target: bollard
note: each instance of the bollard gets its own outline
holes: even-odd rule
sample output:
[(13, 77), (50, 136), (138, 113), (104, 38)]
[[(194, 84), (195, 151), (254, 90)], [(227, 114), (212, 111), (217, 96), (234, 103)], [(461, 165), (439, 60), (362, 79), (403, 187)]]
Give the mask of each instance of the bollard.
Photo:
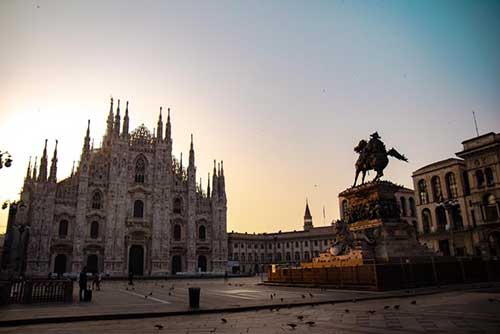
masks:
[(190, 287), (189, 290), (189, 304), (190, 308), (194, 309), (198, 309), (200, 304), (200, 288), (196, 287)]

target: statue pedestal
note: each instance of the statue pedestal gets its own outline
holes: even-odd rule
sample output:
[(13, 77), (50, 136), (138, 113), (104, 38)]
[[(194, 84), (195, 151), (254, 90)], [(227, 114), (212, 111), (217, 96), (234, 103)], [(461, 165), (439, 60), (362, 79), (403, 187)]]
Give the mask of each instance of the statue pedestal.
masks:
[(400, 218), (400, 211), (395, 194), (401, 187), (388, 181), (377, 181), (350, 188), (339, 194), (342, 202), (346, 201), (347, 205), (344, 214), (343, 221), (347, 223), (347, 228), (342, 229), (342, 222), (337, 229), (338, 236), (336, 242), (329, 251), (323, 253), (318, 257), (313, 259), (311, 263), (302, 263), (303, 267), (312, 267), (351, 266), (375, 263), (400, 262), (410, 259), (416, 260), (436, 255), (417, 241), (414, 228)]

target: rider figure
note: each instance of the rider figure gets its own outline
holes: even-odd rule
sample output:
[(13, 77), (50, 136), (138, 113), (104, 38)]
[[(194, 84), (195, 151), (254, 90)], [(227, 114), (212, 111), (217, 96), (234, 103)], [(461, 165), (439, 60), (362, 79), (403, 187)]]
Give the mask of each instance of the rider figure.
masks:
[(378, 133), (379, 132), (374, 132), (374, 133), (370, 135), (370, 139), (367, 145), (366, 151), (370, 154), (385, 153), (386, 149), (384, 143), (379, 139), (381, 138)]

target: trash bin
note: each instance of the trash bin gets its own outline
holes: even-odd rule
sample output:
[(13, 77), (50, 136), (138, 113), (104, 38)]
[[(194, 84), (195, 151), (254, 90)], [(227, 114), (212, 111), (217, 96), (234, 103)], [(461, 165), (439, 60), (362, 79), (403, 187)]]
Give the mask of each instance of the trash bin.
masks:
[(189, 302), (190, 308), (194, 309), (198, 309), (200, 304), (200, 288), (196, 287), (190, 287), (189, 290)]

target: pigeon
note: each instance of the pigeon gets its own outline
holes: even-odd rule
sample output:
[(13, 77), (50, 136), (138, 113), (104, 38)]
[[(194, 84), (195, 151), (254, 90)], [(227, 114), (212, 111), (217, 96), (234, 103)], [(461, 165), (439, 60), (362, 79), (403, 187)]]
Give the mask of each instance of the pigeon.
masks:
[(312, 326), (316, 323), (313, 321), (308, 321), (304, 323), (308, 325), (311, 326)]
[(307, 297), (304, 295), (302, 295), (302, 298), (305, 299)]
[(412, 303), (410, 304), (415, 305), (416, 304), (416, 300), (414, 300), (410, 302)]
[(271, 301), (273, 299), (273, 295), (271, 293), (270, 297)]
[(126, 291), (128, 291), (128, 287), (126, 287)]
[(401, 305), (394, 305), (394, 309), (399, 310), (400, 306)]
[(223, 323), (227, 323), (227, 320), (225, 318), (221, 318), (221, 322)]
[(283, 302), (285, 300), (282, 298), (280, 298), (280, 301)]
[(294, 328), (297, 327), (297, 324), (291, 323), (286, 324), (291, 327), (292, 329), (296, 329)]
[(368, 313), (373, 314), (377, 313), (376, 312), (375, 310), (369, 310)]
[(155, 324), (157, 325), (153, 326), (159, 330), (161, 330), (165, 327), (164, 326), (160, 324)]
[(390, 306), (384, 306), (385, 311), (386, 310), (390, 308)]
[(168, 292), (168, 295), (171, 296), (171, 292)]
[(345, 313), (349, 313), (350, 312), (349, 309), (345, 309)]
[(164, 287), (164, 285), (161, 285), (162, 290)]
[(309, 295), (312, 299), (313, 298), (313, 294), (311, 293), (309, 293)]
[(152, 296), (153, 294), (153, 292), (151, 292), (150, 291), (149, 296)]
[(303, 320), (304, 316), (300, 315), (296, 317), (298, 318), (296, 319)]
[(143, 297), (146, 299), (149, 297), (146, 295)]
[(231, 286), (231, 283), (228, 283), (229, 286)]

